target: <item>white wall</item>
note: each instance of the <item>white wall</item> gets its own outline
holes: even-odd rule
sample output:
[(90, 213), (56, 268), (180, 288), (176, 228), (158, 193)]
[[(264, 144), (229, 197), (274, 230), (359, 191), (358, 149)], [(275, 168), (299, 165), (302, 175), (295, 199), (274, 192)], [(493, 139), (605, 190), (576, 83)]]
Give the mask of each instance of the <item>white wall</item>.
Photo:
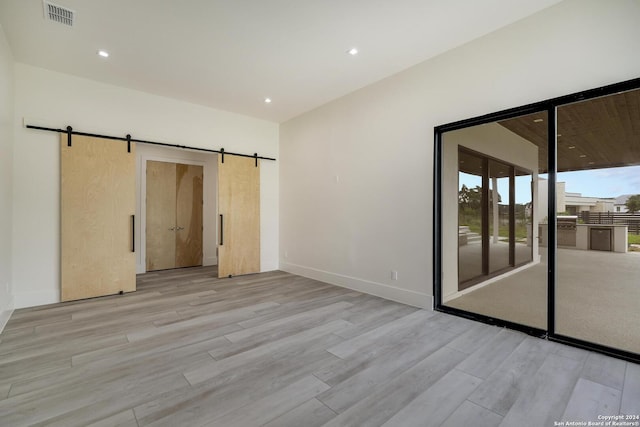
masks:
[(12, 182), (13, 136), (14, 98), (13, 84), (14, 76), (13, 69), (14, 63), (11, 50), (8, 44), (3, 30), (0, 25), (0, 226), (0, 333), (4, 327), (13, 306), (11, 275), (12, 267), (11, 241), (12, 217)]
[[(282, 269), (313, 277), (420, 306), (431, 306), (432, 285), (433, 130), (435, 126), (640, 76), (640, 56), (637, 51), (640, 29), (640, 2), (636, 0), (568, 0), (530, 17), (291, 120), (281, 125), (280, 206), (280, 253)], [(391, 280), (390, 270), (398, 270), (398, 281)]]
[[(20, 307), (59, 302), (59, 134), (23, 128), (23, 118), (29, 124), (60, 128), (70, 125), (76, 130), (94, 133), (125, 136), (129, 132), (133, 138), (200, 147), (251, 153), (278, 158), (278, 125), (273, 123), (123, 88), (100, 83), (17, 63), (15, 67), (15, 124), (13, 186), (13, 287), (15, 306)], [(261, 266), (263, 271), (278, 269), (278, 222), (279, 162), (261, 161)]]

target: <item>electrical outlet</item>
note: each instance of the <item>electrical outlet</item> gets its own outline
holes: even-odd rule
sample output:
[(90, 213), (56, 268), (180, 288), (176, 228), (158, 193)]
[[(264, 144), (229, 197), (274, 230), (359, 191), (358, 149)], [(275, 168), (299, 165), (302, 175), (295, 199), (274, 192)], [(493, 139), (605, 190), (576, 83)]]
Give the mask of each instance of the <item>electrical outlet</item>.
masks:
[(391, 280), (398, 280), (398, 272), (394, 270), (391, 270)]

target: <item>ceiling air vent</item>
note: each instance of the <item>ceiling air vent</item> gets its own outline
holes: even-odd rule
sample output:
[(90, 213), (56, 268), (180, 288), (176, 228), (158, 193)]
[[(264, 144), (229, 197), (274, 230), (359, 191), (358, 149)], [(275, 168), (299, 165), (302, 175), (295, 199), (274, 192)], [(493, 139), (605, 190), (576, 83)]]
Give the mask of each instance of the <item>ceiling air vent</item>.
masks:
[(45, 0), (43, 0), (44, 11), (45, 19), (54, 22), (66, 25), (71, 27), (74, 25), (75, 11), (55, 4)]

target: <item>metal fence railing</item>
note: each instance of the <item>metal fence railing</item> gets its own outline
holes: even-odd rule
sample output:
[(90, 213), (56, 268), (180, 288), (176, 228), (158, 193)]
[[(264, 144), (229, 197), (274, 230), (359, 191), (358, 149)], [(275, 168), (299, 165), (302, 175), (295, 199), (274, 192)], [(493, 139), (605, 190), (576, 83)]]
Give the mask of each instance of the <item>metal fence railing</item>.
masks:
[(640, 213), (630, 214), (632, 213), (602, 212), (593, 212), (585, 211), (580, 213), (580, 217), (583, 223), (590, 224), (612, 224), (627, 225), (629, 233), (640, 234)]

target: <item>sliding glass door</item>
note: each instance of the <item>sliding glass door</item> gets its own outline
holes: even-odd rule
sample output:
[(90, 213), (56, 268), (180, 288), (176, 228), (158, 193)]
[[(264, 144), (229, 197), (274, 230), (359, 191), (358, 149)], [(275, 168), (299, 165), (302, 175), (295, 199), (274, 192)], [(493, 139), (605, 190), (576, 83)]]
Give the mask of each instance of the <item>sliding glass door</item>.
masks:
[[(538, 233), (546, 204), (533, 203), (540, 187), (544, 187), (547, 181), (538, 176), (546, 171), (546, 112), (538, 113), (468, 127), (442, 133), (443, 163), (442, 200), (444, 212), (456, 211), (457, 215), (442, 215), (442, 245), (443, 255), (442, 296), (443, 302), (447, 307), (544, 330), (546, 322), (546, 287), (545, 266), (539, 265), (541, 260)], [(513, 132), (510, 127), (533, 127), (544, 133), (540, 141), (542, 148)]]
[(557, 276), (555, 306), (555, 332), (559, 335), (640, 354), (640, 217), (640, 203), (633, 204), (634, 199), (640, 201), (640, 90), (631, 90), (559, 106), (557, 110), (557, 175), (556, 198), (558, 202)]
[(528, 331), (559, 341), (589, 348), (637, 361), (640, 357), (640, 79), (614, 85), (436, 128), (436, 214), (434, 224), (436, 260), (434, 280), (435, 284), (436, 309)]

